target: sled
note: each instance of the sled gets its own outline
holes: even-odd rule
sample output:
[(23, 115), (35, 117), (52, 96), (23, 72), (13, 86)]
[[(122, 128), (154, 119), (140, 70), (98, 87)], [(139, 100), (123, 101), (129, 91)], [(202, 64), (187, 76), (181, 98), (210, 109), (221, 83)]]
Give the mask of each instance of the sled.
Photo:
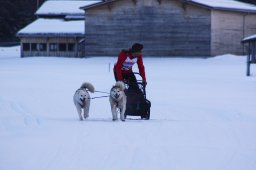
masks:
[[(138, 73), (134, 73), (135, 77), (136, 75), (137, 82), (136, 84), (132, 84), (128, 82), (125, 82), (125, 93), (127, 97), (126, 109), (125, 114), (125, 118), (128, 116), (140, 116), (142, 120), (143, 119), (149, 120), (150, 118), (150, 111), (151, 103), (146, 97), (146, 91), (145, 87), (142, 82), (142, 78), (140, 74)], [(139, 87), (139, 90), (134, 88), (132, 87), (137, 86)]]

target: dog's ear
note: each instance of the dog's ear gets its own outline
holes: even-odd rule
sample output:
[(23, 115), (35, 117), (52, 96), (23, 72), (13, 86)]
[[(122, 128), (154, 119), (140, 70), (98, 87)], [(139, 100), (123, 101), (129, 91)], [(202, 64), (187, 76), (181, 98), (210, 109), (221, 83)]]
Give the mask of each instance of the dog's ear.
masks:
[(111, 90), (109, 91), (111, 91), (117, 86), (112, 86)]

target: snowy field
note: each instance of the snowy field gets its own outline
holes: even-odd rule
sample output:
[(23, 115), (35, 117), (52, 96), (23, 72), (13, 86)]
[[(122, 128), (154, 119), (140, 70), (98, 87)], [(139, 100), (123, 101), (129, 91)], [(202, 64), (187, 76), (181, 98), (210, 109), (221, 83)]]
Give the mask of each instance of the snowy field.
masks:
[[(127, 121), (112, 122), (111, 113), (108, 98), (94, 99), (91, 103), (90, 117), (85, 121), (79, 121), (72, 99), (74, 93), (84, 81), (90, 81), (98, 91), (108, 91), (115, 82), (111, 71), (116, 58), (104, 57), (82, 59), (34, 57), (26, 58), (19, 58), (19, 47), (0, 48), (0, 170), (7, 170), (159, 170), (256, 170), (256, 65), (252, 65), (252, 76), (245, 77), (245, 64), (246, 58), (242, 56), (225, 55), (207, 59), (171, 58), (145, 58), (144, 62), (148, 80), (147, 95), (152, 104), (150, 120), (140, 120), (136, 117), (128, 117)], [(95, 93), (93, 97), (103, 95)]]

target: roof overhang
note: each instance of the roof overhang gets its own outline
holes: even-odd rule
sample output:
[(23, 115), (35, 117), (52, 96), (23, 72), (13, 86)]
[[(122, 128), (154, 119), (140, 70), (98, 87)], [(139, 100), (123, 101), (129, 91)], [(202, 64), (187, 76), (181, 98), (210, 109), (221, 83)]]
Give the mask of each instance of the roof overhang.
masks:
[(101, 6), (113, 3), (114, 2), (119, 0), (107, 0), (109, 1), (104, 1), (97, 3), (85, 6), (80, 7), (80, 9), (84, 10), (91, 9), (92, 8)]
[(79, 8), (82, 6), (93, 5), (93, 4), (101, 2), (100, 0), (81, 1), (77, 0), (77, 1), (57, 0), (59, 1), (48, 1), (44, 2), (40, 8), (36, 11), (35, 15), (40, 16), (45, 16), (47, 15), (51, 16), (66, 15), (82, 15), (84, 14), (82, 10)]
[(84, 20), (72, 21), (66, 21), (63, 19), (37, 19), (37, 20), (27, 26), (18, 32), (17, 35), (19, 37), (30, 37), (34, 36), (41, 37), (47, 36), (48, 37), (74, 37), (82, 37), (85, 35), (84, 28)]
[(252, 41), (256, 41), (256, 34), (249, 36), (244, 38), (241, 42), (242, 43), (247, 43)]
[[(239, 3), (242, 4), (248, 7), (239, 7), (239, 4), (232, 7), (224, 6), (226, 5), (221, 5), (221, 3), (218, 5), (209, 5), (209, 3), (207, 3), (207, 0), (199, 2), (195, 0), (177, 0), (185, 4), (188, 4), (198, 6), (204, 8), (206, 8), (212, 10), (232, 11), (235, 12), (252, 13), (256, 13), (256, 6), (254, 5), (244, 3), (235, 1), (235, 3)], [(85, 10), (101, 6), (110, 4), (120, 0), (108, 0), (110, 1), (106, 1), (93, 4), (81, 7), (80, 8), (80, 9)], [(226, 0), (222, 0), (224, 1)]]
[(253, 13), (256, 13), (256, 6), (251, 4), (241, 2), (234, 0), (180, 0), (183, 1), (185, 3), (194, 5), (206, 8), (213, 10), (231, 11), (234, 12)]
[(71, 37), (69, 38), (74, 37), (81, 37), (81, 38), (85, 36), (85, 34), (72, 34), (58, 33), (60, 34), (52, 33), (44, 33), (46, 34), (40, 33), (17, 33), (17, 36), (20, 37), (32, 37), (30, 38), (35, 37)]

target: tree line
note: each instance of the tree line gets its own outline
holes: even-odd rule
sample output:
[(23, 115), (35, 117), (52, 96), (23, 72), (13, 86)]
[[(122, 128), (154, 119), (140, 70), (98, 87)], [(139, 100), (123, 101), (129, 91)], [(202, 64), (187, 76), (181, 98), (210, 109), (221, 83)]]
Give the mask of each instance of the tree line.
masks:
[[(19, 30), (27, 25), (36, 19), (36, 17), (34, 14), (39, 6), (46, 0), (0, 0), (0, 45), (5, 44), (11, 42), (18, 42), (19, 40), (16, 36), (16, 34)], [(238, 1), (254, 4), (256, 5), (256, 0), (240, 0)]]
[(0, 0), (0, 44), (12, 42), (17, 42), (19, 41), (17, 37), (16, 38), (16, 34), (19, 30), (27, 25), (36, 19), (36, 18), (34, 14), (36, 11), (38, 6), (42, 4), (45, 0)]

